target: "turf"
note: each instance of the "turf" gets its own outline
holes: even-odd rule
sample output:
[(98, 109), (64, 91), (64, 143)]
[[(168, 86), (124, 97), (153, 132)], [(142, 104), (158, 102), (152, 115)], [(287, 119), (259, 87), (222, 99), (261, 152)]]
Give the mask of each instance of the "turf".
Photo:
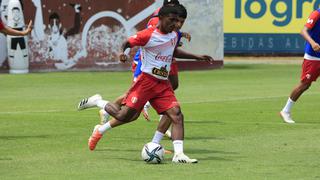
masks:
[[(105, 135), (94, 152), (88, 151), (87, 140), (94, 125), (98, 123), (97, 109), (76, 112), (76, 104), (80, 99), (98, 92), (106, 99), (114, 99), (129, 88), (131, 77), (129, 72), (111, 72), (45, 73), (21, 75), (0, 74), (0, 179), (142, 179), (282, 179), (319, 179), (320, 126), (319, 111), (320, 99), (319, 86), (316, 82), (301, 98), (293, 110), (293, 117), (297, 123), (293, 125), (283, 123), (277, 114), (286, 101), (289, 93), (299, 80), (300, 65), (271, 65), (227, 64), (222, 70), (184, 72), (180, 73), (180, 87), (176, 93), (185, 115), (185, 153), (191, 157), (199, 159), (199, 163), (190, 165), (177, 165), (171, 163), (171, 155), (166, 155), (166, 161), (159, 165), (147, 165), (140, 158), (140, 152), (144, 144), (151, 140), (157, 124), (157, 115), (152, 111), (152, 122), (147, 122), (141, 118), (133, 123), (114, 129)], [(171, 140), (165, 139), (161, 143), (168, 149), (172, 149)]]

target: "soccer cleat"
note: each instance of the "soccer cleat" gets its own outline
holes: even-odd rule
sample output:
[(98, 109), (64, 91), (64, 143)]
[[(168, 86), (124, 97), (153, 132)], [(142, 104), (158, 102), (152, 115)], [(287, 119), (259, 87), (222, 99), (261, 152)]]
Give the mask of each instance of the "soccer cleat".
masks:
[(93, 133), (102, 125), (98, 124), (94, 127), (94, 128), (92, 132)]
[(280, 111), (279, 115), (280, 113), (280, 115), (284, 121), (285, 122), (291, 124), (295, 123), (295, 121), (291, 118), (291, 114), (287, 112), (284, 111)]
[(104, 109), (100, 109), (102, 110), (99, 110), (100, 124), (102, 125), (108, 122), (108, 120), (110, 116)]
[(191, 159), (183, 153), (178, 153), (180, 154), (175, 154), (172, 160), (173, 163), (196, 163), (199, 161), (196, 159)]
[(85, 98), (80, 101), (78, 105), (78, 110), (83, 110), (89, 108), (95, 107), (97, 105), (97, 101), (102, 99), (101, 95), (97, 94), (88, 98)]
[(96, 130), (93, 132), (88, 141), (88, 145), (90, 150), (93, 151), (95, 148), (99, 140), (102, 138), (103, 134), (102, 134), (98, 131), (98, 127), (96, 125), (95, 128)]

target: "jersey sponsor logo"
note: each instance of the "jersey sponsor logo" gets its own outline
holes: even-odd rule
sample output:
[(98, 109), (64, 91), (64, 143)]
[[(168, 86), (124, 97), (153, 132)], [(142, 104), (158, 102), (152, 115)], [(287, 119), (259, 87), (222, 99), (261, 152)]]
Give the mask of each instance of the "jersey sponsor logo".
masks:
[(167, 78), (169, 74), (169, 73), (166, 68), (168, 66), (164, 66), (164, 67), (159, 68), (161, 69), (155, 68), (152, 69), (152, 73), (159, 76)]
[(172, 60), (172, 55), (167, 56), (165, 55), (161, 55), (161, 53), (160, 53), (156, 55), (155, 60), (166, 62), (171, 62)]

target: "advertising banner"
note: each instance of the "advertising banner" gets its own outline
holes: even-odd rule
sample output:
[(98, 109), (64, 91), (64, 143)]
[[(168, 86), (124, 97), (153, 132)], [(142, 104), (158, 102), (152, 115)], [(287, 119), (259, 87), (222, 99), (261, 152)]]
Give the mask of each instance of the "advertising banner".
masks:
[(304, 45), (304, 40), (299, 34), (307, 21), (308, 17), (313, 10), (319, 8), (320, 0), (231, 0), (229, 1), (224, 1), (224, 13), (225, 53), (252, 53), (256, 54), (265, 53), (274, 53), (278, 54), (285, 53), (303, 53)]

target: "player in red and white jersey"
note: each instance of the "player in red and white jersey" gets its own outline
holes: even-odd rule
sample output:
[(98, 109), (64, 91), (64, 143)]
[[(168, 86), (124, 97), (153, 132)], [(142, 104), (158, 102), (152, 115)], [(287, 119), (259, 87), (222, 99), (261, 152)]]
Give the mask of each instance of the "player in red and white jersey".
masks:
[(320, 9), (316, 9), (318, 10), (313, 11), (309, 17), (306, 23), (301, 32), (301, 34), (306, 41), (305, 50), (304, 60), (303, 62), (301, 75), (300, 82), (292, 91), (290, 95), (284, 108), (280, 111), (280, 115), (286, 123), (295, 123), (291, 116), (291, 110), (294, 104), (299, 98), (311, 85), (313, 81), (316, 81), (320, 74), (320, 35), (319, 37), (320, 31)]
[[(190, 43), (191, 38), (191, 34), (184, 32), (180, 32), (180, 28), (181, 28), (187, 16), (187, 12), (184, 6), (181, 5), (178, 0), (164, 0), (163, 5), (172, 5), (170, 6), (176, 5), (181, 6), (179, 14), (179, 21), (182, 22), (179, 27), (177, 27), (175, 31), (178, 33), (178, 43), (182, 37), (187, 39)], [(169, 78), (171, 84), (173, 88), (173, 90), (176, 90), (178, 86), (178, 68), (177, 63), (175, 59), (173, 59), (170, 69)], [(134, 72), (134, 81), (140, 76), (142, 72), (141, 69), (141, 63), (140, 59), (141, 57), (140, 53), (140, 49), (139, 49), (136, 54), (133, 61), (132, 65), (132, 69)], [(159, 9), (155, 11), (153, 15), (149, 21), (147, 25), (147, 27), (151, 28), (153, 27), (157, 27), (159, 20), (158, 13), (160, 9), (159, 7)], [(107, 122), (109, 117), (107, 113), (102, 109), (100, 111), (99, 109), (100, 124), (103, 124)], [(144, 107), (142, 112), (144, 117), (147, 121), (150, 121), (148, 110), (151, 106), (149, 102), (147, 102)], [(126, 95), (121, 95), (116, 99), (115, 103), (117, 103), (121, 105), (122, 100), (125, 96)], [(170, 136), (170, 132), (169, 130), (167, 134), (169, 138)], [(179, 47), (180, 45), (182, 43), (179, 43)]]
[[(177, 34), (174, 30), (178, 21), (177, 10), (176, 6), (165, 6), (160, 9), (159, 16), (160, 20), (158, 28), (153, 28), (144, 30), (129, 38), (129, 39), (125, 44), (123, 50), (136, 46), (142, 46), (142, 69), (143, 73), (129, 90), (127, 95), (123, 102), (124, 106), (120, 107), (113, 103), (103, 100), (100, 95), (95, 95), (89, 98), (83, 99), (79, 104), (78, 109), (80, 110), (94, 107), (98, 107), (106, 110), (109, 114), (115, 118), (109, 121), (95, 130), (90, 137), (88, 145), (91, 150), (95, 149), (96, 145), (106, 131), (123, 124), (133, 121), (140, 114), (141, 110), (146, 102), (150, 101), (154, 109), (160, 114), (166, 114), (172, 122), (172, 137), (174, 149), (174, 156), (172, 161), (176, 163), (194, 163), (198, 161), (195, 159), (191, 159), (183, 153), (183, 141), (184, 137), (183, 116), (178, 102), (175, 96), (171, 86), (167, 79), (169, 74), (171, 61), (174, 53), (179, 57), (186, 58), (194, 58), (196, 57), (202, 60), (210, 61), (213, 60), (210, 56), (193, 56), (178, 49), (175, 49), (177, 41)], [(120, 61), (126, 61), (128, 57), (124, 54), (120, 54)]]
[[(170, 67), (172, 61), (173, 55), (178, 39), (177, 33), (174, 31), (165, 34), (156, 27), (151, 27), (140, 32), (136, 35), (130, 38), (129, 39), (127, 45), (129, 47), (137, 46), (141, 46), (141, 59), (142, 64), (141, 69), (142, 72), (150, 75), (162, 80), (167, 80), (169, 75)], [(173, 22), (170, 28), (175, 29), (175, 22)]]
[[(187, 17), (187, 11), (185, 7), (183, 5), (179, 4), (181, 12), (180, 14), (181, 14), (178, 18), (179, 21), (178, 21), (175, 32), (178, 32), (178, 36), (180, 37), (178, 42), (178, 46), (180, 46), (180, 40), (182, 36), (183, 38), (183, 34), (185, 34), (184, 37), (186, 37), (189, 41), (191, 40), (191, 36), (187, 33), (183, 33), (179, 31), (182, 27)], [(171, 64), (171, 68), (168, 79), (169, 79), (171, 85), (174, 91), (178, 88), (179, 83), (178, 72), (178, 66), (177, 62), (175, 58), (173, 58), (173, 60)], [(171, 121), (166, 120), (170, 118), (165, 115), (160, 115), (159, 122), (160, 120), (161, 124), (159, 127), (158, 131), (160, 131), (164, 129), (169, 129), (164, 133), (168, 136), (167, 137), (171, 138), (171, 131), (170, 124), (166, 123)], [(148, 116), (146, 104), (144, 107), (143, 115), (146, 116), (145, 114), (147, 114)], [(188, 38), (189, 35), (189, 40)]]
[[(181, 32), (180, 30), (183, 25), (184, 22), (187, 17), (187, 12), (184, 6), (180, 4), (178, 0), (165, 0), (163, 4), (171, 5), (175, 5), (180, 6), (179, 21), (181, 22), (178, 26), (175, 31), (178, 33), (178, 45), (176, 46), (181, 46), (181, 41), (180, 41), (182, 37), (187, 39), (190, 43), (191, 39), (191, 35), (190, 34), (185, 32)], [(176, 59), (174, 58), (171, 64), (169, 76), (170, 83), (171, 83), (173, 90), (177, 90), (179, 82), (178, 79), (178, 65)], [(147, 27), (156, 27), (158, 24), (159, 20), (158, 15), (158, 11), (156, 11), (153, 16), (149, 21)], [(143, 112), (143, 114), (144, 118), (149, 121), (150, 120), (148, 112), (149, 107), (150, 109), (150, 104), (148, 101), (144, 107)], [(140, 69), (136, 69), (134, 74), (134, 78), (136, 78), (140, 75), (141, 71)], [(166, 133), (168, 137), (171, 137), (170, 132), (169, 130), (167, 133)], [(141, 67), (141, 62), (138, 62), (137, 68)]]
[(32, 31), (32, 21), (30, 21), (26, 29), (27, 30), (21, 31), (16, 30), (4, 25), (0, 17), (0, 32), (4, 34), (15, 36), (24, 36), (28, 34)]

